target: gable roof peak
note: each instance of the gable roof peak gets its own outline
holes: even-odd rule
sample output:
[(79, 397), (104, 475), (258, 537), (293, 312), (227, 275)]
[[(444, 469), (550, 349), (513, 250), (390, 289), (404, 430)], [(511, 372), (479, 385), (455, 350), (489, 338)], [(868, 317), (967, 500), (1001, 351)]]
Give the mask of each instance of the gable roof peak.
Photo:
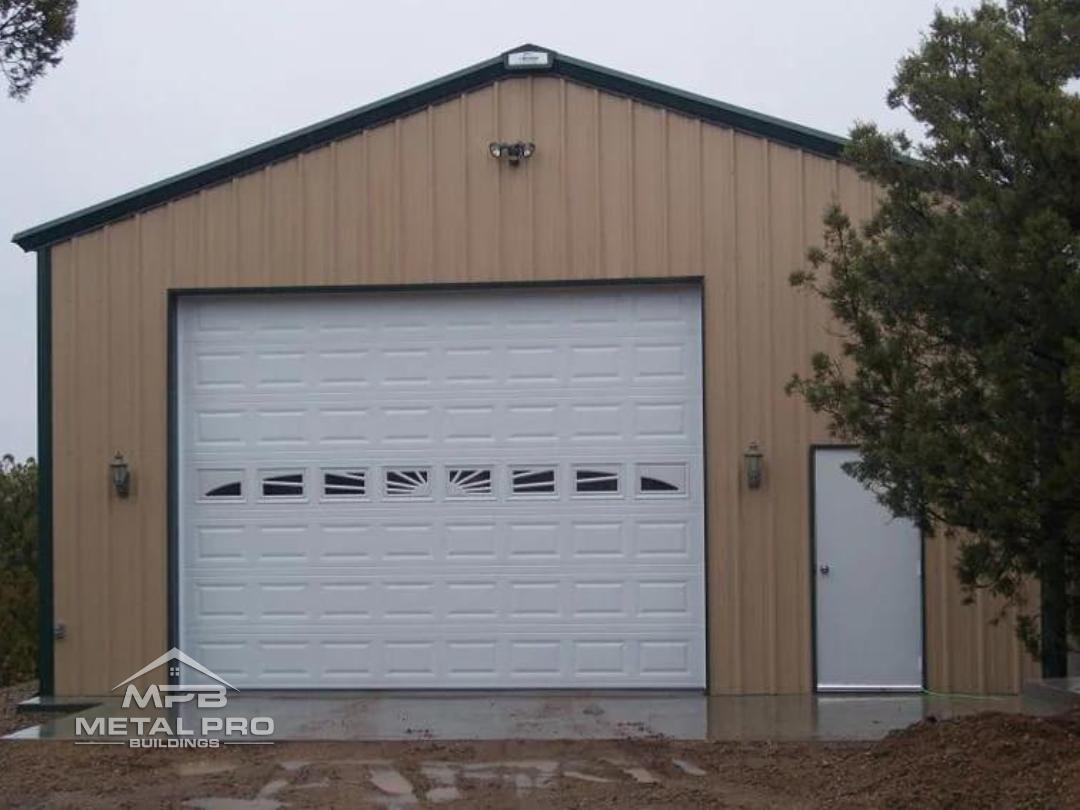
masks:
[[(539, 71), (615, 94), (833, 158), (841, 157), (847, 140), (831, 134), (570, 57), (531, 43), (525, 43), (475, 65), (163, 180), (16, 233), (11, 240), (26, 250), (37, 250), (167, 202), (422, 109), (506, 78)], [(525, 53), (548, 56), (513, 60), (512, 55)]]

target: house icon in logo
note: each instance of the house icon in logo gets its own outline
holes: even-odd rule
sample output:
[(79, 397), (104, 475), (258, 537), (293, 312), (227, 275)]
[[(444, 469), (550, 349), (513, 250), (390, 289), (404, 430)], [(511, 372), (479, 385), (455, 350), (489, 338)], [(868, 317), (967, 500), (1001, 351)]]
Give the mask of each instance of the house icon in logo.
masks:
[[(226, 689), (239, 690), (223, 678), (201, 664), (178, 648), (174, 647), (149, 663), (123, 681), (114, 686), (112, 691), (128, 686), (128, 694), (125, 698), (125, 705), (133, 690), (137, 695), (137, 690), (133, 682), (148, 673), (164, 665), (168, 665), (168, 673), (171, 679), (179, 679), (182, 665), (186, 666), (214, 682), (206, 685), (163, 685), (149, 687), (155, 694), (160, 692), (175, 693), (174, 698), (176, 702), (187, 700), (199, 693), (217, 693), (223, 701)], [(186, 698), (180, 697), (180, 694), (188, 694)]]

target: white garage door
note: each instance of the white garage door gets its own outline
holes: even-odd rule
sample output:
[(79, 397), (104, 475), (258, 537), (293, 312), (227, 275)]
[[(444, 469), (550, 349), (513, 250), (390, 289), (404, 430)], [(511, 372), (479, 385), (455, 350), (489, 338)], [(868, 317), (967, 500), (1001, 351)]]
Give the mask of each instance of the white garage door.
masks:
[(181, 299), (178, 314), (180, 492), (179, 605), (181, 647), (239, 687), (703, 687), (705, 671), (700, 296), (694, 287), (639, 286), (597, 288), (198, 297)]

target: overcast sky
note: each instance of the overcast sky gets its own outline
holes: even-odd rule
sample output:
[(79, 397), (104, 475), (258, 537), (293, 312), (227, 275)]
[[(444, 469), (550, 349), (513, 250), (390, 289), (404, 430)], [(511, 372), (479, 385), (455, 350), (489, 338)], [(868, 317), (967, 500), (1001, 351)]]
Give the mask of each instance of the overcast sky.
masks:
[(883, 100), (898, 58), (916, 45), (936, 6), (932, 0), (766, 0), (753, 3), (730, 0), (547, 0), (538, 3), (509, 0), (381, 0), (291, 0), (80, 0), (76, 36), (59, 67), (40, 81), (24, 104), (0, 98), (0, 454), (33, 455), (36, 446), (34, 257), (6, 242), (12, 233), (493, 56), (522, 42), (533, 42), (573, 56), (828, 131), (845, 135), (854, 119), (875, 120), (891, 129), (910, 125), (902, 115), (888, 110)]

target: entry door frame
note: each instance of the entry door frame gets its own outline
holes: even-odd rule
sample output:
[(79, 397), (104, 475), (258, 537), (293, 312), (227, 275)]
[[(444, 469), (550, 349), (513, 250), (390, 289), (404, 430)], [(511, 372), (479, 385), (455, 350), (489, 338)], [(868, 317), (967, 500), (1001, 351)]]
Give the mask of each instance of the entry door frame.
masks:
[[(819, 690), (818, 641), (817, 594), (817, 571), (816, 554), (817, 550), (816, 521), (817, 517), (816, 468), (817, 452), (823, 450), (860, 450), (861, 445), (848, 443), (812, 443), (808, 450), (809, 536), (809, 607), (811, 627), (811, 676), (812, 692), (818, 694), (843, 694), (833, 690)], [(921, 688), (926, 690), (928, 682), (926, 593), (926, 534), (920, 528), (920, 632), (922, 669), (921, 676)]]

